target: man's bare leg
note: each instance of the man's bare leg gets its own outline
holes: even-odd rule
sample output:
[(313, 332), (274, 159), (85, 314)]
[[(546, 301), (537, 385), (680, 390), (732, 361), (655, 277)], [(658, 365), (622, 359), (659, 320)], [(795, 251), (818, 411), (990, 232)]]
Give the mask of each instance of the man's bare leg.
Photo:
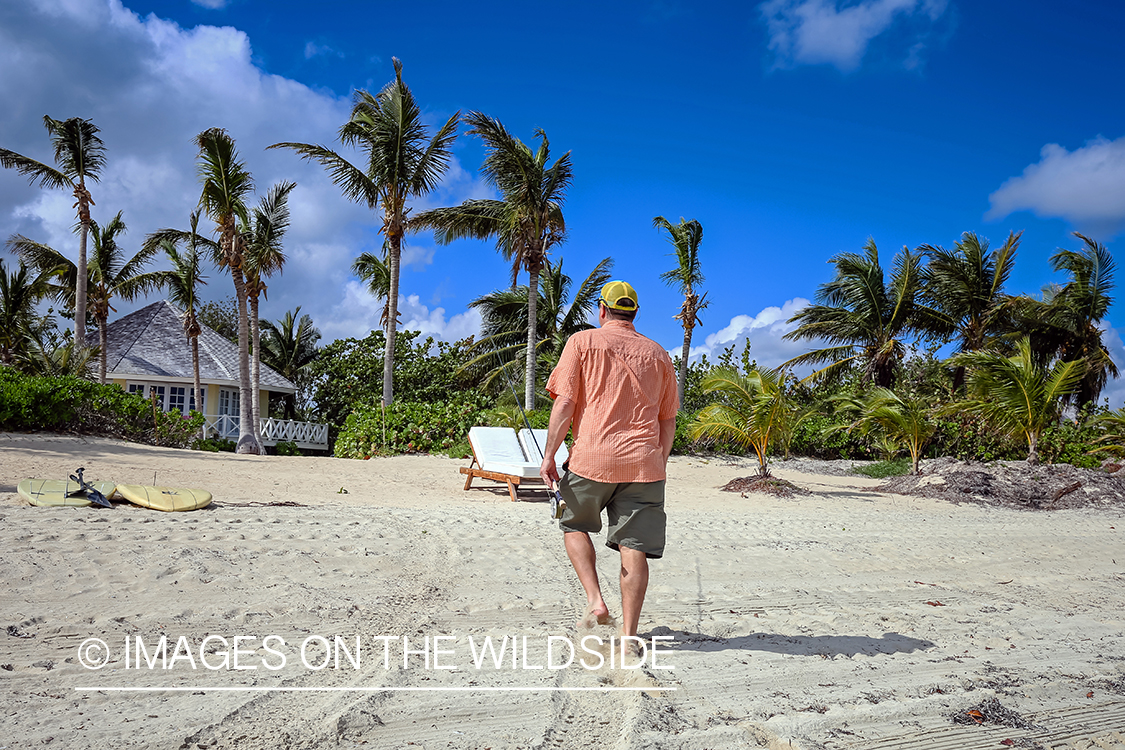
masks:
[[(587, 597), (586, 613), (593, 616), (598, 623), (605, 624), (610, 621), (609, 611), (603, 599), (596, 569), (596, 552), (588, 534), (583, 532), (565, 532), (564, 537), (564, 544), (569, 558)], [(584, 627), (581, 620), (579, 626)]]
[(620, 575), (622, 602), (622, 616), (621, 635), (636, 636), (639, 619), (647, 588), (649, 577), (648, 561), (644, 552), (622, 546), (620, 550), (621, 558), (621, 568)]

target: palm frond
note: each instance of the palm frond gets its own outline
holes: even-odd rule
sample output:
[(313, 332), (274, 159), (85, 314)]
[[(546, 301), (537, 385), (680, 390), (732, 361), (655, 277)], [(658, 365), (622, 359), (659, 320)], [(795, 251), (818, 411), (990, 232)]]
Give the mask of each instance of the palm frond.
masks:
[(55, 160), (63, 173), (71, 177), (72, 183), (82, 180), (99, 181), (101, 170), (105, 168), (105, 149), (104, 144), (98, 135), (99, 129), (89, 120), (78, 118), (71, 118), (61, 121), (44, 116), (43, 121), (52, 141)]
[(19, 174), (27, 176), (31, 185), (39, 182), (39, 187), (53, 189), (72, 187), (74, 183), (67, 175), (55, 168), (33, 159), (9, 150), (0, 148), (0, 167), (16, 169)]

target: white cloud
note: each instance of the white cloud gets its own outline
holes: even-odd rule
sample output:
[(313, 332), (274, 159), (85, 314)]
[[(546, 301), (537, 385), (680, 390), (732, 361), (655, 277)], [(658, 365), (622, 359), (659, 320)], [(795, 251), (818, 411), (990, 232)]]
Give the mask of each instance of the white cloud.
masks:
[(319, 44), (313, 41), (308, 41), (305, 46), (304, 55), (307, 60), (320, 56), (333, 56), (339, 58), (344, 58), (344, 53), (328, 45)]
[[(707, 336), (701, 345), (691, 346), (690, 359), (697, 360), (705, 354), (712, 363), (726, 349), (733, 345), (735, 354), (740, 354), (747, 340), (751, 343), (750, 356), (763, 366), (772, 368), (815, 347), (815, 342), (804, 341), (796, 342), (783, 340), (783, 335), (796, 328), (796, 324), (787, 322), (795, 314), (809, 304), (809, 300), (799, 297), (787, 301), (781, 306), (768, 306), (755, 315), (740, 314), (732, 318), (727, 326)], [(681, 352), (678, 348), (669, 352), (675, 356)]]
[[(135, 250), (146, 233), (165, 227), (185, 228), (199, 197), (193, 137), (208, 127), (222, 126), (231, 134), (261, 193), (283, 178), (299, 183), (290, 198), (291, 227), (284, 243), (289, 260), (282, 275), (271, 279), (262, 315), (273, 319), (301, 304), (330, 342), (338, 329), (341, 335), (366, 334), (372, 327), (369, 319), (335, 322), (332, 311), (347, 297), (351, 261), (361, 252), (381, 247), (380, 218), (344, 198), (320, 166), (303, 162), (292, 152), (263, 150), (279, 140), (335, 144), (337, 130), (350, 114), (350, 100), (262, 70), (254, 62), (250, 37), (236, 28), (207, 26), (185, 28), (152, 15), (141, 17), (116, 0), (7, 0), (0, 36), (0, 70), (34, 70), (36, 75), (0, 75), (0, 99), (12, 105), (0, 109), (2, 146), (50, 162), (49, 142), (41, 116), (92, 118), (107, 145), (107, 166), (100, 182), (92, 185), (94, 219), (103, 222), (124, 208), (127, 253)], [(66, 191), (47, 191), (32, 187), (13, 170), (0, 170), (0, 240), (17, 231), (77, 259), (72, 198)], [(443, 183), (427, 203), (416, 202), (415, 210), (488, 194), (488, 189), (454, 159)], [(473, 328), (469, 319), (428, 310), (418, 316), (418, 325), (456, 330)], [(208, 268), (207, 300), (234, 296), (230, 276)], [(405, 262), (418, 269), (433, 262), (435, 248), (408, 246)], [(121, 315), (146, 303), (116, 305)]]
[[(353, 279), (345, 283), (343, 297), (331, 310), (326, 323), (319, 325), (325, 341), (348, 337), (363, 338), (380, 326), (384, 300), (371, 295), (362, 283)], [(446, 308), (438, 307), (432, 309), (421, 303), (418, 295), (399, 295), (399, 307), (401, 330), (417, 330), (425, 335), (452, 342), (471, 336), (479, 336), (481, 321), (479, 310), (471, 309), (448, 318)]]
[(210, 9), (224, 9), (228, 3), (228, 0), (191, 0), (195, 4)]
[(1125, 144), (1125, 136), (1112, 141), (1099, 137), (1072, 152), (1057, 144), (1047, 144), (1042, 148), (1040, 161), (1025, 168), (1021, 176), (1009, 178), (990, 196), (991, 208), (985, 216), (991, 219), (1002, 218), (1016, 211), (1029, 210), (1041, 217), (1058, 217), (1094, 232), (1115, 234), (1125, 228)]
[(923, 24), (921, 31), (913, 31), (903, 63), (909, 69), (917, 68), (921, 63), (930, 24), (942, 16), (947, 9), (947, 0), (868, 0), (841, 6), (838, 0), (769, 0), (758, 7), (770, 34), (769, 49), (775, 54), (775, 66), (785, 68), (801, 65), (829, 64), (846, 73), (858, 68), (872, 40), (886, 32), (900, 19), (910, 19)]
[(411, 244), (404, 244), (401, 250), (401, 254), (400, 258), (402, 267), (412, 267), (419, 270), (433, 263), (436, 249), (433, 247), (423, 247)]
[(400, 308), (402, 324), (405, 330), (417, 330), (426, 335), (452, 342), (465, 338), (471, 335), (479, 337), (482, 317), (477, 309), (469, 309), (464, 312), (456, 314), (447, 319), (445, 308), (437, 307), (431, 310), (420, 302), (418, 295), (410, 295), (404, 298), (400, 296)]

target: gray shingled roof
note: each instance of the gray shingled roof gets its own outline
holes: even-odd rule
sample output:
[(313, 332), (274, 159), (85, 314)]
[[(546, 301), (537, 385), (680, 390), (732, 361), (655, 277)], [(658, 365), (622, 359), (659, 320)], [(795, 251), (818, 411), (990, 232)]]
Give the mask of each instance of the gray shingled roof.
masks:
[[(181, 378), (189, 381), (193, 379), (191, 346), (183, 331), (180, 311), (166, 299), (149, 305), (110, 323), (107, 328), (107, 375), (111, 377), (127, 376)], [(202, 332), (199, 338), (200, 382), (239, 385), (238, 347), (202, 323)], [(293, 383), (263, 363), (260, 372), (260, 387), (271, 392), (292, 393), (296, 390)], [(86, 338), (90, 346), (99, 343), (96, 331)]]

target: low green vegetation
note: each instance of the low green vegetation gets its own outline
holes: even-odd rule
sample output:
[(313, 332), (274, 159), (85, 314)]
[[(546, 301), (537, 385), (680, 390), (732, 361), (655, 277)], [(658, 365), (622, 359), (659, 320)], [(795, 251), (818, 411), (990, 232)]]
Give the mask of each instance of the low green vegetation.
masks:
[(449, 401), (419, 402), (395, 401), (390, 406), (372, 405), (358, 406), (347, 416), (335, 442), (334, 453), (337, 457), (366, 459), (374, 456), (398, 453), (448, 453), (465, 440), (470, 428), (483, 422), (487, 404), (481, 397), (456, 396)]
[(904, 475), (910, 473), (912, 469), (911, 459), (904, 457), (900, 457), (853, 468), (851, 472), (880, 479)]
[(139, 395), (126, 393), (116, 385), (103, 385), (75, 376), (48, 377), (23, 374), (9, 367), (0, 367), (0, 429), (14, 431), (51, 431), (105, 436), (170, 447), (186, 447), (196, 439), (203, 424), (203, 415), (193, 412), (190, 417), (154, 409), (151, 403)]

